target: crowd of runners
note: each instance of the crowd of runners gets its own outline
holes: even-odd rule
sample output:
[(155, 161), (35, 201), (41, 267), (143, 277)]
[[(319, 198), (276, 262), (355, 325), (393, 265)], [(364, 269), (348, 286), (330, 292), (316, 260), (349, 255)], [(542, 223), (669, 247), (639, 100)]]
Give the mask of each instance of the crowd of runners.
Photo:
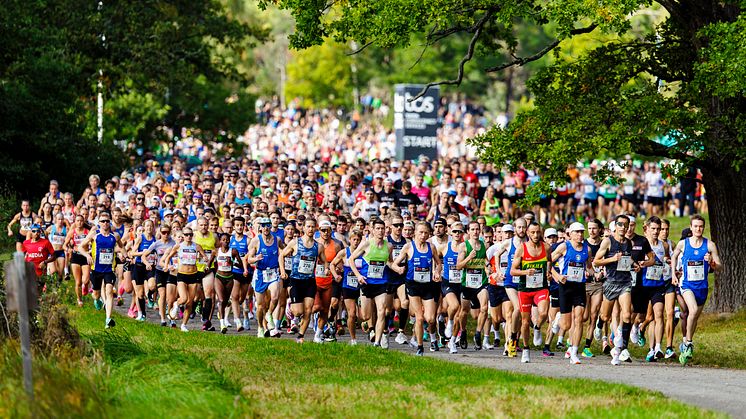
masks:
[[(613, 365), (630, 360), (628, 345), (648, 346), (647, 362), (677, 357), (683, 365), (693, 356), (692, 338), (708, 292), (708, 273), (721, 267), (716, 245), (703, 237), (706, 202), (700, 185), (668, 184), (655, 163), (621, 165), (622, 184), (596, 182), (592, 163), (568, 168), (569, 181), (528, 211), (515, 205), (538, 174), (522, 169), (514, 173), (469, 158), (405, 161), (387, 159), (333, 164), (326, 159), (300, 160), (281, 153), (271, 162), (244, 159), (209, 159), (191, 168), (180, 157), (161, 162), (151, 159), (110, 180), (90, 175), (90, 186), (80, 194), (66, 192), (53, 180), (38, 209), (24, 200), (20, 212), (7, 224), (7, 231), (41, 274), (73, 279), (79, 306), (87, 300), (105, 313), (104, 328), (114, 327), (113, 308), (132, 294), (129, 316), (141, 321), (155, 315), (164, 327), (179, 327), (187, 333), (189, 321), (200, 322), (205, 332), (248, 331), (254, 327), (259, 338), (292, 334), (302, 343), (310, 326), (314, 343), (330, 342), (346, 332), (352, 345), (365, 338), (376, 346), (411, 345), (419, 356), (429, 351), (499, 350), (528, 363), (534, 350), (541, 356), (554, 356), (552, 349), (561, 351), (573, 364), (602, 353), (611, 356)], [(672, 233), (666, 215), (690, 214), (690, 229)], [(678, 322), (684, 339), (678, 346), (673, 339)], [(601, 342), (595, 354), (592, 341)]]

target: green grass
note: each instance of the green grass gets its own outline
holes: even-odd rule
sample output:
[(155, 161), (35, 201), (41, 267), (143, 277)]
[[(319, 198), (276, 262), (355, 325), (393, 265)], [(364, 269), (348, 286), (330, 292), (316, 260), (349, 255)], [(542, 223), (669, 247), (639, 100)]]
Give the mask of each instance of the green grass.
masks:
[[(394, 351), (384, 351), (366, 346), (296, 344), (291, 341), (200, 333), (187, 334), (153, 325), (137, 323), (119, 316), (117, 328), (104, 332), (102, 314), (89, 308), (71, 308), (73, 322), (101, 357), (83, 360), (77, 370), (65, 366), (59, 371), (75, 371), (70, 375), (41, 371), (37, 379), (42, 387), (58, 382), (55, 403), (61, 409), (71, 402), (79, 407), (69, 416), (82, 416), (95, 406), (98, 416), (138, 417), (149, 416), (214, 417), (321, 416), (376, 417), (466, 416), (593, 417), (600, 415), (630, 417), (707, 417), (716, 415), (669, 399), (660, 394), (628, 386), (576, 379), (551, 379), (467, 366), (426, 357), (420, 358)], [(7, 378), (5, 389), (13, 395), (0, 400), (0, 415), (25, 416), (18, 407), (20, 366), (6, 357), (3, 376)], [(81, 396), (95, 391), (98, 399)]]

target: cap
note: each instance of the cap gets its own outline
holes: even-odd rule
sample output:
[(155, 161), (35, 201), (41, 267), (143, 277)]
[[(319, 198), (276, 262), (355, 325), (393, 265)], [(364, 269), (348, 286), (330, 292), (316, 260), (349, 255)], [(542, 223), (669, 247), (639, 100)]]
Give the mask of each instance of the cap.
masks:
[(193, 198), (197, 199), (201, 199), (202, 198), (202, 194), (200, 193), (195, 193), (193, 197)]
[(288, 170), (293, 172), (296, 171), (297, 171), (297, 165), (294, 163), (292, 163), (288, 165)]
[(262, 180), (260, 183), (260, 187), (269, 187), (269, 182), (265, 181), (267, 180)]
[(410, 227), (414, 228), (414, 222), (410, 221), (405, 221), (404, 223), (404, 227)]
[(173, 211), (169, 210), (165, 210), (163, 213), (163, 217), (164, 217), (168, 216), (173, 215)]
[(578, 231), (585, 231), (585, 228), (583, 224), (579, 222), (575, 222), (571, 224), (568, 229), (569, 232)]
[(390, 206), (391, 205), (387, 202), (384, 202), (380, 204), (380, 208), (389, 208)]
[(459, 231), (463, 232), (464, 230), (462, 223), (458, 222), (455, 222), (451, 224), (451, 231)]
[(319, 229), (327, 228), (331, 228), (332, 226), (330, 222), (331, 221), (326, 220), (322, 220), (319, 224)]
[(30, 228), (32, 230), (41, 230), (41, 226), (39, 224), (35, 223), (36, 224), (32, 224)]
[(321, 167), (321, 166), (317, 164), (313, 166), (313, 168), (316, 173), (320, 173), (322, 168)]
[(394, 161), (391, 163), (391, 167), (393, 168), (397, 168), (401, 166), (400, 165), (398, 161)]
[(454, 190), (449, 190), (448, 192), (450, 196), (455, 196), (453, 197), (457, 196), (457, 192)]
[(433, 224), (434, 226), (437, 225), (442, 225), (446, 226), (447, 224), (446, 220), (442, 218), (438, 218)]
[(305, 186), (303, 189), (303, 193), (312, 193), (314, 192), (313, 188), (309, 186)]
[(384, 179), (384, 184), (389, 184), (393, 183), (393, 180), (392, 179), (387, 177), (387, 178)]
[(557, 236), (558, 236), (557, 230), (553, 228), (547, 228), (544, 233), (544, 237)]
[(375, 179), (383, 178), (382, 174), (379, 173), (375, 173), (373, 177)]
[(266, 217), (262, 217), (257, 219), (257, 224), (261, 224), (259, 225), (266, 224), (271, 224), (271, 220), (270, 219)]
[(515, 231), (513, 226), (510, 224), (506, 224), (502, 226), (501, 231), (504, 232), (513, 232)]

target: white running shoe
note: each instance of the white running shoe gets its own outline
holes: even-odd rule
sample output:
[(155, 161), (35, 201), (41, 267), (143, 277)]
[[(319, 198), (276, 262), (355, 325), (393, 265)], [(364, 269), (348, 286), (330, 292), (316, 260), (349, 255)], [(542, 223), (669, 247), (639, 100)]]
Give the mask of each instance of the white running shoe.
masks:
[(317, 334), (314, 335), (313, 343), (318, 343), (320, 344), (324, 343), (324, 341), (321, 336), (321, 335), (317, 333)]
[(631, 360), (631, 357), (628, 350), (626, 349), (622, 349), (619, 356), (619, 360), (622, 362), (627, 362)]
[(258, 327), (257, 332), (257, 337), (260, 338), (264, 338), (264, 329), (262, 327)]
[(375, 330), (373, 329), (371, 329), (369, 333), (369, 338), (371, 342), (374, 342), (375, 338)]
[(534, 329), (534, 331), (533, 342), (534, 346), (540, 346), (544, 343), (543, 342), (541, 331), (540, 329)]
[(453, 326), (453, 322), (452, 320), (448, 320), (446, 324), (445, 331), (445, 336), (448, 340), (449, 339), (452, 337)]
[(524, 363), (529, 363), (530, 361), (530, 357), (529, 352), (531, 352), (527, 349), (523, 349), (522, 353), (521, 362)]
[(595, 340), (600, 341), (602, 338), (602, 329), (596, 326), (594, 329), (593, 335)]
[(180, 329), (181, 329), (182, 332), (189, 332), (188, 327), (187, 329), (186, 325), (182, 324)]
[(179, 309), (177, 302), (174, 302), (172, 307), (169, 313), (171, 320), (174, 320), (178, 319)]
[(349, 341), (349, 345), (354, 346), (358, 345), (357, 344), (357, 343), (356, 339), (350, 339)]
[(621, 348), (621, 347), (623, 343), (623, 339), (622, 335), (621, 330), (618, 330), (614, 337), (613, 343), (615, 347), (617, 347)]
[(489, 339), (486, 335), (483, 339), (482, 345), (484, 349), (489, 350), (493, 350), (495, 346), (489, 343)]
[(560, 324), (559, 326), (561, 314), (557, 314), (552, 324), (552, 333), (557, 335), (560, 329)]
[(574, 354), (570, 356), (570, 364), (575, 365), (581, 364), (581, 362), (579, 358), (575, 355)]
[(450, 354), (454, 354), (458, 353), (454, 338), (448, 341), (448, 346)]
[(233, 327), (233, 326), (227, 318), (223, 320), (223, 325), (227, 328), (229, 328)]
[(614, 347), (611, 351), (612, 358), (611, 363), (611, 365), (613, 365), (617, 366), (621, 364), (620, 357), (620, 350), (618, 347)]
[(565, 353), (565, 359), (570, 359), (571, 357), (571, 352), (569, 348), (568, 348)]
[(633, 325), (631, 329), (630, 337), (630, 341), (636, 343), (639, 339), (640, 334), (639, 327), (640, 326), (634, 325)]
[(384, 333), (381, 338), (381, 347), (384, 349), (388, 349), (389, 347), (389, 339), (387, 333)]
[(249, 319), (250, 318), (244, 317), (243, 322), (243, 326), (245, 330), (250, 330), (250, 326)]
[(407, 343), (407, 339), (404, 333), (399, 331), (395, 339), (395, 342), (401, 345), (405, 344)]
[(416, 338), (414, 334), (413, 334), (409, 342), (409, 345), (414, 348), (416, 348), (418, 347), (418, 343)]
[(266, 320), (268, 325), (274, 325), (274, 322), (275, 324), (272, 314), (273, 313), (267, 312), (265, 316), (265, 320)]

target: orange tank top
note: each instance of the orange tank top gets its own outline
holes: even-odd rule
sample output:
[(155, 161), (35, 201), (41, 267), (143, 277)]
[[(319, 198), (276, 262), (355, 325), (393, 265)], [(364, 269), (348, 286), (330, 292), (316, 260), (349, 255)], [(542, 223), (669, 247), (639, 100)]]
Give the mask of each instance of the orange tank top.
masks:
[[(319, 276), (322, 272), (324, 264), (317, 263), (316, 280), (317, 287), (323, 288), (325, 289), (331, 286), (333, 279), (331, 272), (331, 265), (328, 269), (325, 276)], [(335, 243), (332, 239), (329, 243), (330, 244), (325, 247), (324, 252), (326, 260), (329, 264), (333, 260), (337, 253)]]

